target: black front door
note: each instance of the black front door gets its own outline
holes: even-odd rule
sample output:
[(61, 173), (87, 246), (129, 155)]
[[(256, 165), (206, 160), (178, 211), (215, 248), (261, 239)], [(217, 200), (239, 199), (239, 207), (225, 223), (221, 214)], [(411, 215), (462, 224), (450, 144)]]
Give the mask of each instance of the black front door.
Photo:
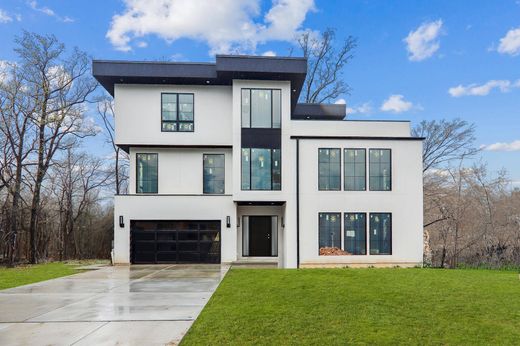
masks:
[(272, 256), (272, 216), (249, 216), (249, 256)]

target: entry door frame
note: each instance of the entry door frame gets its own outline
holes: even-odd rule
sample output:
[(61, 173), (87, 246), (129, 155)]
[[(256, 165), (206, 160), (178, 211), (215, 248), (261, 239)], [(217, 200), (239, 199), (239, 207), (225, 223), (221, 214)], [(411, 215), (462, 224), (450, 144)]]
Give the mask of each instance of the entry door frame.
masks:
[[(241, 230), (242, 236), (241, 253), (242, 257), (247, 258), (278, 258), (279, 254), (278, 255), (279, 249), (278, 250), (279, 242), (279, 228), (278, 224), (279, 220), (279, 215), (269, 215), (249, 214), (241, 215), (241, 223), (242, 225)], [(275, 238), (271, 238), (271, 255), (262, 256), (254, 255), (249, 255), (249, 248), (245, 252), (246, 242), (247, 242), (249, 246), (249, 232), (251, 231), (249, 225), (250, 217), (267, 217), (271, 218), (271, 237)], [(246, 230), (248, 234), (246, 239), (246, 235), (245, 237)], [(273, 249), (275, 250), (275, 254), (273, 256)], [(275, 221), (273, 223), (273, 217)], [(275, 227), (273, 230), (273, 226)]]

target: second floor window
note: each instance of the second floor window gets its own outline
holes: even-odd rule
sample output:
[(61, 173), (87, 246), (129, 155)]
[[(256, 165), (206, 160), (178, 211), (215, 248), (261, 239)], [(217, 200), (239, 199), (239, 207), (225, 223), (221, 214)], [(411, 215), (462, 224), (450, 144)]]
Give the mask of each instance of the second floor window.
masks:
[(137, 185), (136, 187), (137, 193), (158, 193), (158, 154), (154, 153), (137, 153), (136, 156), (136, 172), (137, 174), (136, 179)]
[(369, 187), (371, 191), (390, 191), (392, 188), (391, 179), (392, 181), (391, 172), (391, 149), (370, 149), (369, 168)]
[(341, 150), (338, 148), (320, 148), (318, 153), (319, 165), (319, 176), (318, 180), (319, 186), (319, 190), (328, 190), (339, 191), (341, 188)]
[(242, 148), (242, 154), (241, 167), (242, 183), (241, 181), (242, 190), (281, 190), (281, 153), (280, 149)]
[(203, 159), (203, 194), (224, 194), (225, 190), (225, 154), (204, 154)]
[(344, 149), (344, 191), (362, 191), (366, 190), (366, 149)]
[(168, 93), (163, 93), (161, 96), (161, 118), (162, 116), (161, 129), (164, 132), (190, 132), (194, 131), (194, 94)]
[(242, 128), (281, 128), (281, 89), (242, 89), (241, 94), (242, 92), (241, 98)]

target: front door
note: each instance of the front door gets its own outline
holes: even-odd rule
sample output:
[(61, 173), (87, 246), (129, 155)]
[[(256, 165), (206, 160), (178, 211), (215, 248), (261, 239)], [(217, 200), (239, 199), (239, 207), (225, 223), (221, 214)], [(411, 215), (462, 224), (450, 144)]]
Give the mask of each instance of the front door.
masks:
[(249, 216), (249, 256), (257, 257), (266, 256), (272, 256), (272, 216)]

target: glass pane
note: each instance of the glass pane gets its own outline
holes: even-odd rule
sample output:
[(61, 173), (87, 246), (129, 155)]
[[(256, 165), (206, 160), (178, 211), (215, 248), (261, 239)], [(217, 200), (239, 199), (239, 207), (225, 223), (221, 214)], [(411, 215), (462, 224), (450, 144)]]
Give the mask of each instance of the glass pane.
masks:
[(370, 255), (391, 255), (391, 235), (392, 231), (391, 222), (391, 213), (374, 213), (370, 215)]
[(251, 170), (250, 153), (250, 149), (242, 149), (242, 157), (241, 168), (242, 172), (241, 176), (242, 186), (242, 190), (250, 190), (251, 188), (250, 175)]
[(251, 112), (251, 127), (256, 128), (271, 128), (271, 90), (251, 90), (251, 105), (252, 103)]
[(170, 131), (172, 132), (177, 130), (177, 123), (163, 122), (162, 125), (162, 131)]
[(242, 126), (243, 128), (247, 128), (251, 127), (250, 120), (250, 96), (251, 92), (250, 89), (242, 89)]
[(341, 170), (340, 164), (341, 158), (341, 153), (340, 149), (319, 149), (319, 165), (318, 169), (319, 173), (319, 190), (340, 190), (341, 180), (340, 174)]
[(363, 213), (345, 213), (344, 220), (344, 250), (350, 255), (366, 255), (366, 215)]
[(208, 194), (224, 194), (225, 185), (224, 154), (205, 154), (203, 161), (203, 193)]
[(340, 213), (319, 213), (319, 241), (320, 255), (328, 255), (341, 253), (341, 243), (340, 245), (341, 237), (340, 232), (341, 226)]
[(137, 193), (157, 193), (158, 189), (158, 175), (157, 171), (158, 167), (158, 154), (136, 154), (137, 174)]
[(251, 149), (251, 189), (256, 190), (271, 190), (271, 151), (268, 149)]
[(194, 125), (193, 123), (188, 123), (182, 122), (184, 123), (179, 123), (179, 131), (184, 132), (189, 132), (193, 131)]
[(179, 120), (193, 120), (193, 95), (189, 94), (179, 94)]
[(391, 153), (390, 149), (370, 149), (370, 164), (369, 162), (370, 169), (369, 176), (370, 174), (370, 190), (377, 191), (391, 191)]
[(281, 190), (281, 150), (279, 149), (273, 149), (272, 152), (272, 182), (273, 184), (272, 189), (275, 190)]
[(273, 110), (272, 108), (273, 116), (273, 128), (280, 128), (281, 126), (281, 90), (273, 90), (272, 93), (273, 102), (272, 104)]

